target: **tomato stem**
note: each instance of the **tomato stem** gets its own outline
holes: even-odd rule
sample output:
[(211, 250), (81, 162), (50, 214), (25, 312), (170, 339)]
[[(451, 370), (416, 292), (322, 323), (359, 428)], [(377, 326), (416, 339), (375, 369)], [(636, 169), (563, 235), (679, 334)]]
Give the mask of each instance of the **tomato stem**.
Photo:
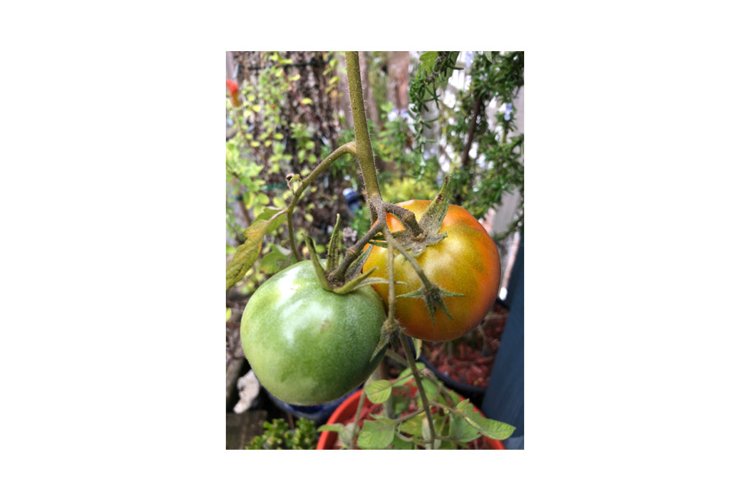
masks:
[(338, 284), (343, 283), (347, 269), (358, 257), (361, 251), (370, 240), (374, 238), (377, 233), (383, 230), (385, 223), (381, 220), (377, 219), (375, 222), (365, 235), (361, 238), (351, 247), (346, 250), (342, 261), (338, 268), (329, 275), (331, 282)]
[(360, 72), (358, 51), (346, 52), (346, 68), (350, 100), (355, 132), (356, 152), (356, 157), (360, 167), (370, 210), (371, 222), (374, 223), (379, 216), (373, 204), (378, 205), (381, 199), (373, 153), (368, 130), (364, 105), (363, 93)]
[(395, 307), (396, 309), (395, 295), (394, 260), (394, 250), (393, 245), (390, 241), (388, 244), (388, 257), (387, 266), (389, 286), (388, 293), (388, 310), (387, 321), (391, 322), (395, 321)]
[(354, 423), (352, 431), (351, 446), (352, 449), (356, 449), (356, 446), (359, 428), (358, 424), (364, 403), (366, 394), (363, 388), (362, 390), (359, 399), (357, 408), (355, 414), (354, 419)]
[(431, 281), (427, 277), (421, 267), (413, 256), (401, 245), (387, 228), (384, 228), (384, 233), (387, 241), (395, 247), (399, 252), (410, 264), (424, 285), (425, 289), (429, 289), (432, 285)]
[(412, 234), (412, 236), (417, 237), (423, 236), (424, 232), (417, 220), (415, 215), (412, 211), (391, 203), (383, 203), (383, 207), (386, 212), (392, 214), (397, 217)]
[(329, 169), (333, 162), (345, 154), (355, 155), (355, 142), (350, 142), (341, 146), (331, 153), (318, 164), (306, 178), (302, 179), (300, 186), (296, 189), (287, 209), (287, 226), (289, 235), (290, 245), (296, 261), (301, 261), (302, 257), (297, 246), (293, 223), (293, 212), (296, 205), (307, 187), (318, 177), (324, 172)]
[(430, 449), (434, 449), (436, 433), (430, 409), (430, 403), (422, 383), (421, 375), (418, 370), (413, 356), (403, 333), (399, 332), (399, 338), (411, 371), (414, 376), (414, 379), (418, 390), (428, 423), (430, 433), (430, 437), (428, 441), (430, 445)]

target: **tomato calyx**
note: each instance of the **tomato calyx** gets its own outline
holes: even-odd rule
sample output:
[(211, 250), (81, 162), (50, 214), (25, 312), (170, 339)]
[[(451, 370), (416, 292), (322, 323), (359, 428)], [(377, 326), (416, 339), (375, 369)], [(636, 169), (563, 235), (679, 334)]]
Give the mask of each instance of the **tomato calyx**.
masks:
[(417, 221), (412, 212), (396, 205), (385, 204), (384, 209), (398, 218), (407, 228), (406, 230), (394, 232), (391, 234), (405, 250), (410, 252), (414, 257), (418, 257), (430, 246), (437, 244), (445, 238), (447, 234), (439, 232), (448, 210), (450, 194), (450, 176), (448, 175), (436, 197), (432, 200), (428, 208), (421, 218)]
[(343, 240), (340, 227), (340, 217), (337, 213), (337, 219), (328, 247), (328, 256), (325, 263), (325, 270), (318, 256), (311, 238), (308, 235), (305, 239), (319, 284), (326, 290), (341, 295), (351, 293), (363, 287), (387, 283), (384, 278), (370, 278), (375, 269), (362, 273), (362, 269), (371, 249), (360, 253), (345, 270), (343, 282), (337, 282), (333, 277), (340, 265), (345, 253), (343, 246)]
[(460, 297), (464, 294), (447, 291), (441, 288), (433, 283), (428, 281), (426, 285), (423, 283), (421, 287), (411, 292), (403, 294), (397, 296), (397, 298), (419, 298), (425, 301), (432, 322), (435, 323), (435, 316), (439, 307), (450, 319), (454, 319), (444, 302), (443, 297)]

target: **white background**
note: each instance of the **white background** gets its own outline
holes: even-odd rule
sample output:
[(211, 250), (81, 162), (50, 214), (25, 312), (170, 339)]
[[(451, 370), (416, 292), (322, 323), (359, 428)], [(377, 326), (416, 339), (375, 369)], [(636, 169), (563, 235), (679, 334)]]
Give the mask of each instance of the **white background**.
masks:
[[(450, 498), (478, 495), (495, 498), (748, 498), (747, 468), (748, 430), (748, 195), (748, 77), (746, 16), (722, 0), (703, 7), (691, 2), (517, 2), (507, 5), (463, 1), (444, 5), (381, 1), (368, 6), (354, 2), (215, 2), (199, 7), (185, 3), (130, 2), (115, 7), (101, 2), (5, 3), (0, 9), (0, 305), (0, 453), (3, 461), (0, 495), (5, 498), (199, 498), (245, 497)], [(225, 50), (526, 50), (526, 451), (498, 453), (316, 452), (230, 452), (224, 450), (224, 154)]]

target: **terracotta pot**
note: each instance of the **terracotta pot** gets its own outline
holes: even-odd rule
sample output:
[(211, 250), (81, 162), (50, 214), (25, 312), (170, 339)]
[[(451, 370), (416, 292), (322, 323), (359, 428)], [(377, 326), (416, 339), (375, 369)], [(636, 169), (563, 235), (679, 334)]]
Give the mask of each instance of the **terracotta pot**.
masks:
[[(343, 423), (353, 420), (362, 390), (359, 390), (350, 396), (335, 410), (326, 423), (328, 424)], [(337, 432), (323, 431), (320, 435), (316, 450), (330, 450), (334, 449), (338, 436)], [(506, 448), (501, 441), (482, 436), (481, 438), (486, 447), (490, 449), (501, 450)]]

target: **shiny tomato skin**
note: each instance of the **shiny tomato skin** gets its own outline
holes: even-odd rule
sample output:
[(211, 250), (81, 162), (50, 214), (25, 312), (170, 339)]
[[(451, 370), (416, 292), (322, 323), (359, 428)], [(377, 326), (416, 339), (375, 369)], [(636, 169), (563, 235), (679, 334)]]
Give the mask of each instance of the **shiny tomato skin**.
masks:
[[(430, 246), (416, 259), (430, 281), (447, 291), (464, 294), (460, 297), (443, 297), (452, 319), (438, 308), (433, 322), (424, 301), (419, 298), (396, 298), (396, 317), (410, 336), (430, 341), (447, 341), (460, 337), (479, 324), (496, 299), (500, 282), (500, 260), (496, 244), (477, 220), (465, 209), (456, 205), (450, 205), (439, 232), (448, 234), (441, 242)], [(411, 266), (401, 255), (396, 254), (394, 261), (394, 279), (405, 283), (396, 285), (396, 296), (420, 289), (421, 282)], [(363, 271), (376, 267), (373, 276), (387, 279), (387, 249), (374, 246), (364, 266)], [(430, 200), (412, 200), (397, 204), (413, 212), (419, 220), (430, 204)], [(387, 225), (394, 232), (405, 228), (392, 214), (387, 215)], [(388, 285), (373, 286), (387, 304)]]
[(277, 273), (261, 285), (250, 298), (243, 313), (240, 330), (243, 350), (257, 378), (268, 391), (280, 400), (297, 405), (314, 405), (337, 399), (355, 388), (371, 374), (382, 358), (382, 354), (372, 357), (381, 336), (380, 330), (385, 318), (384, 306), (376, 292), (368, 286), (342, 296), (322, 288), (317, 280), (312, 263), (306, 260), (295, 264)]

